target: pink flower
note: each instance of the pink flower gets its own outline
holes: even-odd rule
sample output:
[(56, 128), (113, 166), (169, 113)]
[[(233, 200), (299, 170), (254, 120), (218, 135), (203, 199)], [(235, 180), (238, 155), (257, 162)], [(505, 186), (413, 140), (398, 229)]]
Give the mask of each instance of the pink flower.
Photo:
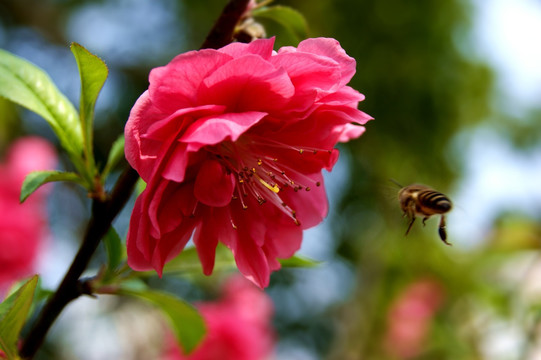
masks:
[(262, 291), (241, 277), (234, 277), (227, 282), (222, 299), (216, 302), (208, 302), (196, 304), (204, 319), (207, 327), (207, 333), (201, 344), (190, 355), (183, 355), (178, 345), (170, 339), (166, 353), (163, 360), (262, 360), (267, 359), (272, 355), (275, 339), (270, 323), (273, 312), (273, 305), (271, 299)]
[(387, 351), (397, 359), (407, 359), (416, 357), (421, 353), (424, 340), (427, 336), (432, 319), (443, 300), (444, 294), (440, 283), (426, 279), (420, 280), (408, 286), (399, 296), (395, 301), (390, 310), (388, 316), (388, 327), (385, 340)]
[(46, 189), (40, 189), (22, 204), (19, 203), (19, 195), (25, 175), (31, 171), (51, 169), (56, 162), (56, 155), (52, 146), (45, 140), (35, 137), (21, 138), (12, 145), (6, 158), (6, 164), (0, 164), (0, 215), (0, 259), (0, 293), (4, 292), (14, 282), (32, 274), (34, 270), (34, 264), (44, 238), (48, 231), (47, 222), (45, 196)]
[(322, 221), (328, 209), (321, 170), (331, 170), (338, 157), (335, 145), (360, 136), (366, 130), (361, 125), (372, 119), (356, 108), (364, 96), (346, 85), (355, 73), (355, 60), (347, 55), (336, 40), (324, 38), (303, 40), (297, 48), (285, 47), (273, 52), (274, 39), (261, 39), (248, 44), (234, 43), (217, 50), (208, 49), (181, 54), (165, 66), (150, 71), (150, 87), (136, 102), (125, 128), (127, 159), (147, 184), (147, 188), (138, 198), (133, 211), (127, 240), (129, 265), (136, 270), (148, 270), (153, 268), (161, 275), (164, 264), (180, 252), (192, 235), (205, 275), (213, 272), (215, 249), (219, 241), (232, 249), (239, 271), (261, 287), (267, 287), (271, 271), (280, 269), (279, 258), (290, 258), (300, 247), (303, 230), (314, 226)]

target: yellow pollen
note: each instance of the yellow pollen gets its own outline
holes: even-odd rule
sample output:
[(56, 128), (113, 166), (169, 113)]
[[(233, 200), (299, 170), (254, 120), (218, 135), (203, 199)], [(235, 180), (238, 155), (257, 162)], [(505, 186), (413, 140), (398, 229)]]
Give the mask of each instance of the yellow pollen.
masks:
[(262, 179), (259, 179), (260, 183), (270, 190), (274, 192), (274, 193), (278, 193), (280, 191), (279, 187), (275, 184), (272, 186)]

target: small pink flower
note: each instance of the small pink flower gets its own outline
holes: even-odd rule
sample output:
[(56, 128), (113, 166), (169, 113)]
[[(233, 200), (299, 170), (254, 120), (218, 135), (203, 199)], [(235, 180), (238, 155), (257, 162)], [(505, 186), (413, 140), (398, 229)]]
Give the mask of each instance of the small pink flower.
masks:
[(265, 293), (243, 278), (235, 277), (227, 281), (222, 299), (215, 302), (208, 302), (196, 304), (204, 319), (207, 327), (207, 332), (201, 344), (190, 355), (183, 355), (179, 347), (173, 340), (169, 339), (163, 360), (262, 360), (267, 359), (272, 355), (275, 341), (275, 336), (270, 324), (273, 311), (273, 305), (271, 300)]
[(395, 301), (390, 310), (388, 316), (388, 325), (385, 343), (388, 352), (393, 355), (395, 359), (408, 359), (416, 357), (421, 353), (424, 341), (428, 333), (433, 318), (436, 312), (440, 307), (444, 297), (443, 289), (439, 283), (425, 278), (414, 283), (405, 288)]
[(44, 189), (40, 189), (22, 204), (19, 203), (19, 195), (25, 175), (32, 171), (49, 169), (53, 168), (56, 162), (56, 155), (53, 147), (45, 140), (35, 137), (21, 138), (12, 145), (7, 155), (5, 164), (0, 164), (0, 290), (0, 294), (16, 281), (32, 274), (35, 261), (45, 236), (48, 232)]
[(337, 142), (344, 142), (359, 136), (365, 131), (362, 125), (372, 118), (356, 108), (364, 96), (346, 85), (355, 73), (355, 60), (347, 55), (336, 40), (325, 38), (303, 40), (297, 48), (285, 47), (273, 52), (274, 39), (261, 39), (248, 44), (234, 43), (217, 50), (208, 49), (181, 54), (165, 66), (151, 70), (149, 89), (137, 100), (126, 125), (126, 157), (147, 184), (147, 188), (138, 198), (133, 211), (127, 240), (129, 265), (136, 270), (154, 269), (161, 275), (164, 264), (182, 250), (192, 234), (205, 274), (213, 273), (215, 249), (219, 241), (232, 249), (239, 271), (261, 287), (267, 287), (271, 272), (280, 268), (279, 258), (290, 258), (300, 247), (303, 230), (318, 225), (326, 215), (328, 208), (321, 170), (331, 170), (338, 157)]

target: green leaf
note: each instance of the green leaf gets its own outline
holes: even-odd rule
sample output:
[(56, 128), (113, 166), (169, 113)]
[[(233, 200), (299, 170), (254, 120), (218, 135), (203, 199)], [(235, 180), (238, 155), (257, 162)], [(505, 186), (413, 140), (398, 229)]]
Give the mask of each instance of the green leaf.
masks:
[(68, 153), (77, 168), (81, 168), (80, 158), (83, 151), (83, 144), (81, 128), (77, 112), (74, 107), (64, 95), (60, 92), (46, 73), (35, 65), (4, 50), (0, 49), (0, 95), (36, 113), (45, 119), (58, 137), (62, 146)]
[(105, 63), (98, 57), (94, 55), (82, 46), (76, 43), (72, 43), (70, 47), (78, 65), (81, 82), (80, 113), (80, 119), (82, 128), (83, 142), (86, 159), (92, 174), (95, 166), (93, 151), (93, 125), (95, 104), (98, 96), (108, 76), (108, 69)]
[(145, 290), (136, 290), (132, 288), (121, 288), (117, 294), (132, 296), (141, 299), (158, 307), (169, 319), (178, 342), (186, 353), (191, 352), (201, 341), (206, 332), (205, 324), (203, 319), (197, 310), (193, 306), (181, 299), (167, 293), (147, 289)]
[(277, 5), (278, 6), (263, 7), (253, 10), (252, 15), (256, 17), (269, 19), (279, 24), (287, 30), (298, 42), (308, 37), (307, 24), (306, 20), (302, 14), (296, 10), (290, 7)]
[(105, 179), (113, 168), (124, 158), (124, 150), (125, 140), (124, 135), (121, 135), (112, 145), (111, 149), (108, 156), (108, 159), (103, 171), (102, 176)]
[(17, 342), (22, 328), (27, 318), (31, 306), (34, 293), (38, 280), (38, 275), (33, 277), (0, 304), (0, 349), (7, 355), (8, 359), (13, 359), (18, 358)]
[(111, 226), (105, 236), (103, 240), (105, 245), (108, 261), (107, 268), (107, 272), (111, 273), (117, 268), (121, 261), (123, 256), (123, 248), (121, 239), (114, 228)]
[(42, 185), (46, 183), (57, 181), (68, 181), (77, 183), (85, 185), (84, 181), (78, 174), (70, 172), (52, 171), (36, 171), (28, 174), (25, 178), (22, 187), (20, 197), (20, 203), (24, 202), (28, 197)]
[[(184, 249), (180, 254), (165, 265), (163, 272), (169, 274), (173, 273), (180, 274), (185, 274), (194, 272), (201, 273), (202, 267), (195, 247), (190, 247)], [(232, 253), (226, 246), (219, 244), (216, 249), (215, 264), (214, 271), (217, 272), (224, 271), (236, 268), (235, 260)]]
[(321, 262), (299, 255), (294, 255), (293, 257), (286, 259), (279, 259), (279, 261), (283, 267), (303, 268), (307, 268), (319, 266)]

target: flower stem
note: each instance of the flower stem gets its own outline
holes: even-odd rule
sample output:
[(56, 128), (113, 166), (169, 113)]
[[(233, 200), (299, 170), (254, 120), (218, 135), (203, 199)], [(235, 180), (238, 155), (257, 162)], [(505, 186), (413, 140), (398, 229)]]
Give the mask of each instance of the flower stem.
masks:
[(23, 359), (32, 359), (43, 342), (50, 327), (67, 304), (81, 295), (88, 292), (79, 284), (79, 278), (87, 266), (101, 239), (110, 227), (112, 222), (128, 200), (138, 179), (138, 173), (129, 166), (118, 180), (109, 198), (104, 201), (95, 198), (92, 207), (92, 216), (87, 228), (83, 241), (67, 273), (56, 291), (45, 305), (36, 322), (30, 330), (22, 345), (20, 354)]

